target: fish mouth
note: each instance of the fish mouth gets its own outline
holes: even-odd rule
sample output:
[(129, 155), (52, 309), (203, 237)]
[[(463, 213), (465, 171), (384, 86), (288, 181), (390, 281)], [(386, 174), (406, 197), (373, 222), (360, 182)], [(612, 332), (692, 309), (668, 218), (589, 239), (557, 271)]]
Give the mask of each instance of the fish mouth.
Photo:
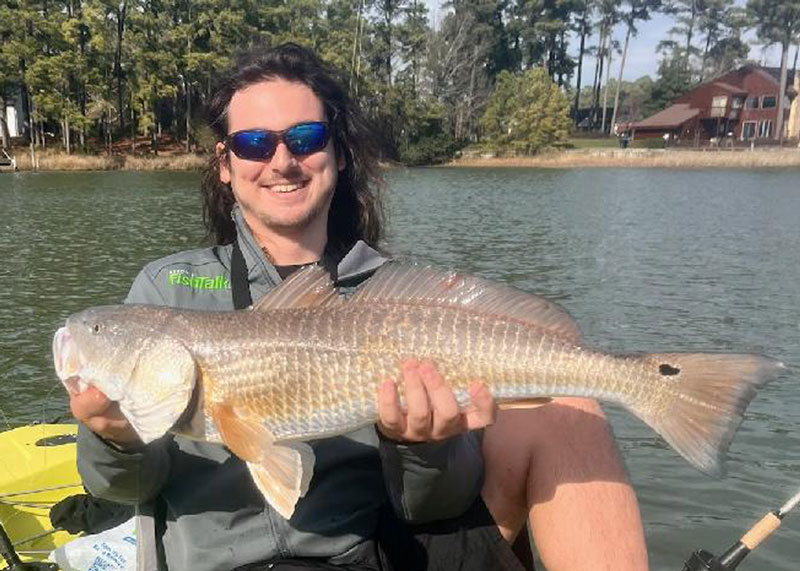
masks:
[(53, 355), (55, 370), (56, 374), (66, 389), (71, 393), (81, 392), (85, 387), (80, 377), (83, 360), (77, 345), (66, 327), (60, 327), (54, 335), (53, 344)]

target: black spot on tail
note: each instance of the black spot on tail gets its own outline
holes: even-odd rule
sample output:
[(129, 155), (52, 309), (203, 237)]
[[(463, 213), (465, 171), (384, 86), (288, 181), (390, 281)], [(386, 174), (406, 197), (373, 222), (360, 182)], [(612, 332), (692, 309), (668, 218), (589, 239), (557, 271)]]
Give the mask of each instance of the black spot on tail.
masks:
[(678, 368), (675, 368), (668, 364), (661, 364), (659, 367), (659, 371), (661, 375), (668, 376), (672, 376), (677, 375), (682, 371)]

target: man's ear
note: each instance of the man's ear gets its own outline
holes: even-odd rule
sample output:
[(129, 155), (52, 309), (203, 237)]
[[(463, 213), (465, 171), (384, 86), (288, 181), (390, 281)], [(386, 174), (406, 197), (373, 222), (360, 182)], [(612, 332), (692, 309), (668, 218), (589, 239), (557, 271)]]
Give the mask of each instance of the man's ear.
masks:
[(215, 152), (219, 161), (219, 175), (220, 181), (224, 184), (230, 184), (231, 180), (231, 174), (227, 151), (224, 144), (218, 141), (215, 146)]

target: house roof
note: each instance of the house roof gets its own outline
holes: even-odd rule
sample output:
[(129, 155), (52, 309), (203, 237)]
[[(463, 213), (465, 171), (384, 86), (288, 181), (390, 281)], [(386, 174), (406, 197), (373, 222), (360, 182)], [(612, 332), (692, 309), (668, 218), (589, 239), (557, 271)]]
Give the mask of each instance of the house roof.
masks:
[(735, 86), (725, 82), (718, 81), (714, 81), (712, 85), (719, 87), (728, 91), (732, 93), (739, 94), (746, 94), (747, 92), (745, 89), (739, 86)]
[(674, 128), (679, 127), (699, 114), (699, 109), (690, 108), (688, 103), (682, 103), (678, 104), (674, 104), (667, 108), (639, 122), (632, 123), (630, 127), (636, 129), (645, 129)]
[[(781, 67), (762, 67), (754, 68), (765, 73), (769, 75), (774, 79), (776, 83), (780, 83)], [(787, 71), (787, 85), (791, 86), (794, 80), (795, 71), (790, 67)]]

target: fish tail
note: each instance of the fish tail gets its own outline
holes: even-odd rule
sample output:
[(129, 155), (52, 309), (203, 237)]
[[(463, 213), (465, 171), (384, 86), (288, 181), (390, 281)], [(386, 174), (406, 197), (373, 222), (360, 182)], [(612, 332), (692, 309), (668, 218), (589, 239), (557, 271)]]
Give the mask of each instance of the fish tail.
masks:
[(759, 388), (785, 369), (782, 363), (762, 356), (747, 354), (651, 354), (646, 357), (646, 361), (652, 364), (666, 382), (674, 378), (675, 386), (671, 400), (657, 415), (639, 414), (642, 419), (649, 424), (679, 453), (696, 468), (710, 475), (721, 476), (725, 473), (723, 462), (729, 446), (743, 418), (744, 411)]

